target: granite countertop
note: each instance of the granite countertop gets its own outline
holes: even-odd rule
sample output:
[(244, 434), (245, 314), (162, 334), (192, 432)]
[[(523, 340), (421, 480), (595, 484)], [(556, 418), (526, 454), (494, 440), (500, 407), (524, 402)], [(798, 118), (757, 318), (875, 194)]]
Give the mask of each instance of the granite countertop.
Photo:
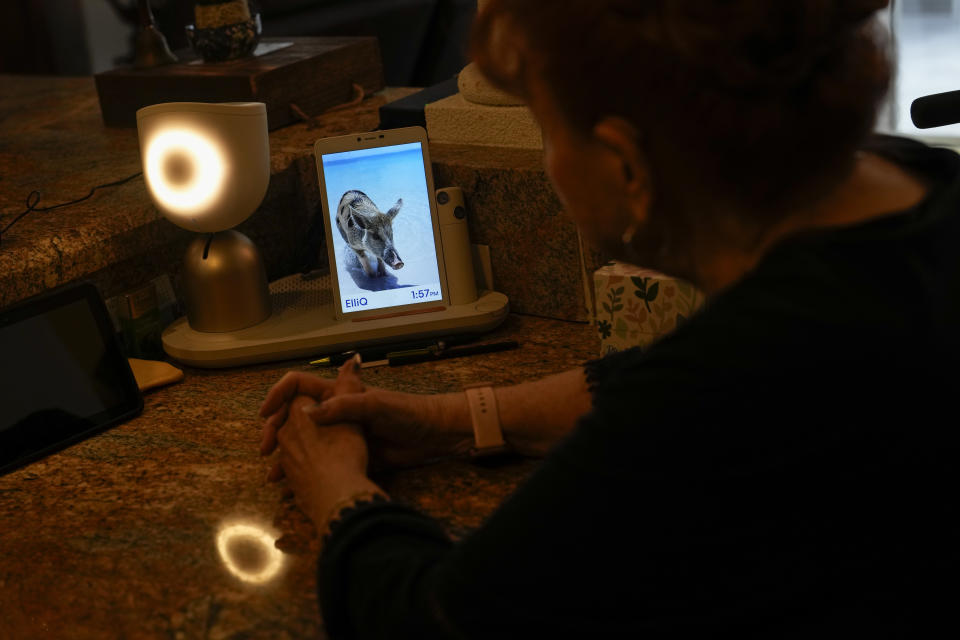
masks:
[[(97, 191), (90, 199), (57, 210), (31, 212), (4, 234), (0, 248), (0, 308), (50, 288), (84, 277), (93, 281), (107, 298), (142, 284), (163, 273), (175, 272), (192, 234), (168, 222), (151, 203), (141, 176), (127, 183)], [(93, 77), (62, 78), (0, 75), (0, 230), (24, 211), (26, 198), (33, 189), (41, 193), (40, 208), (81, 198), (93, 187), (130, 177), (141, 170), (137, 132), (135, 128), (112, 128), (103, 126)], [(270, 132), (271, 178), (269, 189), (258, 212), (238, 228), (255, 240), (263, 253), (271, 280), (293, 272), (300, 266), (294, 261), (303, 250), (299, 244), (319, 206), (317, 179), (311, 148), (318, 138), (378, 128), (379, 107), (416, 89), (392, 88), (368, 97), (361, 104), (319, 115), (312, 122), (292, 125)]]
[[(142, 416), (0, 478), (0, 638), (322, 638), (314, 575), (318, 545), (312, 526), (278, 486), (264, 482), (271, 462), (256, 455), (261, 431), (256, 411), (267, 390), (286, 370), (307, 368), (301, 360), (226, 370), (187, 369), (185, 381), (147, 394)], [(0, 247), (0, 307), (79, 278), (92, 280), (108, 298), (165, 273), (173, 277), (191, 234), (167, 222), (154, 209), (139, 178), (70, 207), (27, 215), (3, 237)], [(495, 273), (510, 290), (513, 308), (558, 318), (580, 317), (583, 305), (572, 225), (563, 221), (536, 154), (494, 149), (485, 153), (451, 147), (433, 150), (437, 179), (463, 186), (474, 209), (472, 234), (493, 247)], [(0, 77), (0, 229), (22, 211), (28, 192), (38, 189), (41, 207), (84, 196), (92, 186), (133, 175), (140, 167), (136, 130), (103, 127), (92, 78)], [(318, 210), (318, 187), (311, 147), (317, 138), (377, 128), (379, 106), (412, 90), (391, 88), (354, 106), (271, 132), (271, 185), (261, 208), (240, 228), (261, 247), (271, 280), (296, 271), (304, 239)], [(512, 314), (489, 339), (519, 339), (519, 350), (446, 361), (364, 371), (367, 384), (398, 390), (431, 393), (457, 390), (469, 382), (514, 383), (573, 368), (598, 354), (597, 333), (591, 325)], [(376, 478), (392, 496), (437, 517), (457, 539), (472, 530), (536, 467), (536, 460), (516, 460), (500, 466), (483, 466), (460, 459)], [(527, 242), (531, 235), (546, 243), (539, 262), (531, 266)]]
[[(512, 310), (559, 319), (589, 321), (592, 308), (592, 280), (588, 275), (605, 262), (602, 256), (584, 246), (573, 222), (565, 215), (545, 173), (541, 152), (517, 149), (430, 144), (436, 187), (461, 186), (470, 212), (468, 222), (472, 241), (490, 247), (495, 288), (510, 297)], [(178, 295), (182, 256), (195, 235), (162, 218), (150, 201), (141, 176), (121, 185), (99, 190), (90, 199), (67, 207), (30, 213), (8, 231), (0, 243), (0, 308), (52, 287), (80, 279), (92, 281), (107, 299), (137, 288), (162, 275), (169, 276)], [(103, 127), (93, 79), (0, 75), (0, 230), (24, 210), (26, 197), (33, 189), (41, 192), (40, 208), (85, 196), (93, 186), (117, 181), (141, 170), (136, 129)], [(237, 228), (260, 247), (270, 281), (327, 264), (322, 225), (318, 229), (319, 187), (312, 145), (319, 138), (378, 128), (380, 106), (416, 91), (408, 88), (388, 88), (357, 104), (318, 115), (312, 121), (283, 127), (270, 132), (271, 178), (268, 191), (259, 209)]]
[[(261, 431), (256, 409), (269, 388), (286, 370), (308, 368), (300, 361), (225, 370), (186, 370), (185, 381), (147, 394), (142, 416), (0, 478), (0, 638), (314, 638), (323, 635), (315, 594), (315, 569), (318, 544), (311, 524), (277, 486), (264, 481), (271, 461), (256, 455)], [(516, 383), (573, 368), (597, 354), (596, 332), (584, 324), (513, 315), (488, 338), (520, 340), (520, 350), (397, 368), (372, 368), (363, 372), (367, 384), (411, 392), (456, 391), (468, 382)], [(376, 478), (392, 496), (439, 519), (456, 538), (477, 526), (536, 466), (536, 460), (519, 460), (490, 468), (459, 459)]]

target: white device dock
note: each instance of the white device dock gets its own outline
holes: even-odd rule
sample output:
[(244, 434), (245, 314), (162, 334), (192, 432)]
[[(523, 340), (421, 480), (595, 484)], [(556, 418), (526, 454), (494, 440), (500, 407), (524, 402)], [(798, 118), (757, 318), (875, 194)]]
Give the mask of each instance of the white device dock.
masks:
[(298, 273), (269, 284), (273, 312), (267, 320), (246, 329), (222, 333), (208, 333), (192, 330), (184, 316), (165, 329), (162, 339), (165, 351), (172, 357), (185, 364), (203, 368), (220, 368), (287, 359), (308, 357), (323, 353), (330, 353), (383, 343), (488, 331), (502, 323), (509, 311), (508, 297), (492, 290), (480, 292), (478, 300), (465, 304), (448, 306), (441, 310), (406, 314), (391, 314), (386, 309), (384, 317), (336, 320), (331, 280), (329, 276), (307, 279)]

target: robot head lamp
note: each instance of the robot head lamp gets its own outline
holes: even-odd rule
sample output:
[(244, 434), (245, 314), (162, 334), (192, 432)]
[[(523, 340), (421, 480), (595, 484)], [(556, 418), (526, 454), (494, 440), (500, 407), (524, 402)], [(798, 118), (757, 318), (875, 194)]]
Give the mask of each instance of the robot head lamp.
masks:
[(183, 282), (188, 321), (196, 331), (216, 333), (234, 331), (258, 324), (270, 316), (271, 307), (265, 270), (261, 255), (250, 239), (231, 228), (246, 220), (259, 206), (266, 193), (270, 175), (270, 158), (266, 108), (263, 103), (205, 103), (176, 102), (152, 105), (136, 111), (144, 177), (152, 200), (167, 219), (181, 227), (201, 234), (190, 244), (184, 261)]
[(145, 179), (150, 194), (156, 206), (170, 221), (184, 228), (199, 232), (216, 232), (229, 229), (244, 221), (258, 207), (266, 192), (270, 173), (266, 109), (263, 103), (164, 103), (142, 108), (136, 113)]

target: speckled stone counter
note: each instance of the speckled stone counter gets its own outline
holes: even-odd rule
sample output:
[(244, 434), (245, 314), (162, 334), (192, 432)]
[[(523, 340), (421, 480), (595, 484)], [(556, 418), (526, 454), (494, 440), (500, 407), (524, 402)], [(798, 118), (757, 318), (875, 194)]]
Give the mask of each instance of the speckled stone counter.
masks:
[(461, 186), (470, 215), (468, 220), (472, 241), (491, 246), (495, 286), (509, 297), (513, 310), (554, 318), (585, 321), (591, 319), (593, 311), (593, 274), (606, 260), (582, 240), (573, 221), (565, 212), (544, 170), (542, 152), (524, 149), (437, 144), (430, 144), (437, 184)]
[[(5, 234), (0, 245), (0, 307), (80, 277), (93, 281), (106, 297), (122, 293), (167, 272), (177, 282), (181, 258), (193, 234), (170, 223), (159, 214), (150, 201), (141, 177), (128, 183), (96, 192), (91, 199), (65, 208), (29, 213)], [(93, 78), (59, 78), (0, 75), (0, 230), (25, 209), (26, 196), (35, 189), (41, 193), (39, 208), (84, 197), (92, 187), (125, 178), (141, 171), (136, 129), (107, 128), (102, 124)], [(378, 108), (391, 99), (411, 92), (400, 88), (372, 96), (359, 105), (318, 116), (313, 123), (290, 126), (271, 132), (271, 183), (260, 209), (238, 228), (253, 239), (263, 252), (270, 280), (295, 272), (318, 260), (324, 250), (322, 233), (308, 242), (310, 224), (320, 207), (312, 144), (321, 137), (375, 129), (379, 123)]]
[[(588, 320), (592, 306), (591, 274), (601, 261), (595, 253), (583, 251), (574, 223), (566, 216), (544, 172), (540, 153), (500, 148), (430, 145), (437, 187), (462, 186), (470, 212), (470, 231), (473, 241), (491, 246), (495, 287), (508, 296), (515, 311), (561, 319)], [(162, 274), (168, 274), (178, 292), (181, 258), (193, 235), (164, 219), (150, 203), (142, 177), (125, 184), (97, 191), (89, 200), (64, 208), (29, 213), (6, 233), (0, 244), (0, 308), (55, 286), (83, 278), (94, 282), (106, 299), (135, 288)], [(28, 193), (39, 190), (41, 208), (83, 197), (92, 187), (129, 177), (141, 170), (136, 130), (103, 127), (92, 78), (0, 76), (0, 230), (24, 210)], [(319, 115), (314, 122), (288, 126), (271, 132), (271, 182), (262, 206), (239, 228), (261, 248), (270, 281), (326, 263), (325, 239), (317, 214), (320, 210), (318, 180), (311, 146), (319, 138), (375, 129), (379, 124), (379, 106), (410, 93), (413, 89), (387, 89), (358, 105)]]
[[(313, 527), (278, 486), (264, 481), (271, 461), (257, 456), (260, 431), (256, 410), (267, 390), (288, 369), (306, 369), (301, 361), (229, 370), (188, 370), (183, 382), (147, 394), (142, 416), (0, 479), (0, 639), (49, 638), (158, 638), (169, 639), (218, 638), (272, 639), (324, 637), (315, 594), (315, 569), (318, 547)], [(451, 392), (470, 382), (516, 383), (573, 368), (597, 354), (596, 333), (587, 325), (512, 315), (490, 339), (515, 338), (523, 345), (515, 351), (393, 368), (365, 369), (363, 378), (371, 385), (412, 392)], [(536, 461), (521, 460), (494, 467), (453, 460), (376, 478), (392, 496), (439, 518), (455, 538), (472, 530), (536, 467)]]

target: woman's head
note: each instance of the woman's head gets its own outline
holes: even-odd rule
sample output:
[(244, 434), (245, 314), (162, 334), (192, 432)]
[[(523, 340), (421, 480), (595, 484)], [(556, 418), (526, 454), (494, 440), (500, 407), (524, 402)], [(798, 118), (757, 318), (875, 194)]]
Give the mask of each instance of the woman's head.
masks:
[[(548, 119), (553, 120), (553, 129), (576, 143), (594, 139), (597, 126), (612, 123), (625, 134), (632, 129), (649, 184), (652, 211), (637, 240), (651, 251), (666, 252), (668, 245), (679, 246), (698, 230), (725, 224), (710, 216), (735, 212), (740, 224), (758, 230), (774, 225), (783, 213), (814, 202), (847, 176), (856, 149), (873, 127), (877, 109), (888, 87), (888, 59), (870, 18), (887, 0), (568, 0), (560, 3), (531, 0), (491, 0), (475, 26), (473, 53), (482, 70), (496, 85), (527, 98), (544, 127), (549, 147)], [(555, 176), (561, 196), (566, 186)]]

